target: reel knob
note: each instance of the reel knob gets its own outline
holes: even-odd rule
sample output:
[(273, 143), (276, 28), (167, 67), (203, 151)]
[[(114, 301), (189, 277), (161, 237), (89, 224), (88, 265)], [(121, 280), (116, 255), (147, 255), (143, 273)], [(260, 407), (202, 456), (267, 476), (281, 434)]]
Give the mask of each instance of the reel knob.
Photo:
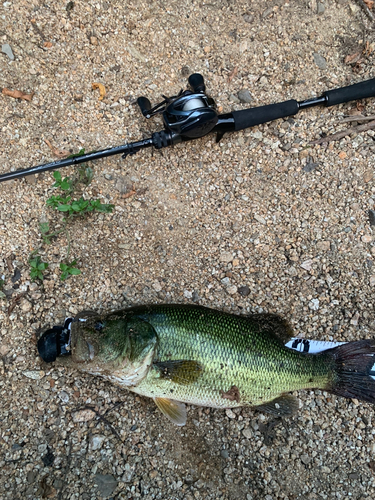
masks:
[(204, 82), (204, 79), (202, 75), (198, 73), (194, 73), (188, 78), (188, 82), (189, 84), (192, 88), (195, 94), (196, 93), (204, 93), (206, 89)]

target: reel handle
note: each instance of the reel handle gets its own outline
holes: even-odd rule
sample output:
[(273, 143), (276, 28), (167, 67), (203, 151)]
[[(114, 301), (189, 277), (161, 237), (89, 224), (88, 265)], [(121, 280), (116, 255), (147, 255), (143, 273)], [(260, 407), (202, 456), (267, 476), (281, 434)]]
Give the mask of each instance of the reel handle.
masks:
[(188, 78), (188, 82), (189, 84), (192, 88), (195, 94), (196, 93), (204, 93), (206, 89), (203, 76), (202, 75), (198, 73), (194, 73)]
[(151, 117), (150, 113), (149, 113), (151, 109), (152, 108), (151, 103), (148, 98), (144, 97), (140, 97), (137, 99), (137, 103), (144, 117), (149, 118)]

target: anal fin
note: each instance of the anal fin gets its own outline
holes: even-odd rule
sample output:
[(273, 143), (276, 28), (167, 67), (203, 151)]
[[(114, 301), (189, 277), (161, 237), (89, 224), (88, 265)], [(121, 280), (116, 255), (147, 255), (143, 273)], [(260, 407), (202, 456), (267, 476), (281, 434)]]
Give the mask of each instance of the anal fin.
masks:
[(184, 426), (186, 423), (187, 414), (186, 413), (186, 408), (185, 404), (177, 401), (166, 398), (157, 397), (153, 399), (159, 409), (170, 421), (176, 425), (180, 426)]
[(256, 410), (261, 410), (276, 416), (289, 416), (293, 414), (298, 411), (299, 407), (299, 402), (297, 398), (292, 395), (285, 394), (278, 397), (273, 400), (258, 406), (256, 406)]

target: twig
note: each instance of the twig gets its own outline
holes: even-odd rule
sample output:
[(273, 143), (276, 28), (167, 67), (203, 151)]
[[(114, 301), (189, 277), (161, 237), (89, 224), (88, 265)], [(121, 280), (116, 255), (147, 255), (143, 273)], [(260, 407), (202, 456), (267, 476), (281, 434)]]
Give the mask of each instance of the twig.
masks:
[(375, 120), (375, 115), (364, 116), (362, 115), (352, 115), (340, 121), (339, 123), (356, 122), (366, 121)]
[(327, 142), (336, 141), (341, 139), (352, 134), (358, 134), (365, 131), (370, 130), (375, 128), (375, 120), (374, 120), (366, 124), (360, 125), (356, 127), (352, 127), (340, 132), (334, 134), (329, 136), (323, 137), (317, 140), (313, 141), (309, 143), (310, 145), (326, 143)]
[(359, 5), (364, 11), (370, 20), (373, 21), (375, 20), (374, 16), (364, 1), (365, 0), (357, 0), (357, 2)]

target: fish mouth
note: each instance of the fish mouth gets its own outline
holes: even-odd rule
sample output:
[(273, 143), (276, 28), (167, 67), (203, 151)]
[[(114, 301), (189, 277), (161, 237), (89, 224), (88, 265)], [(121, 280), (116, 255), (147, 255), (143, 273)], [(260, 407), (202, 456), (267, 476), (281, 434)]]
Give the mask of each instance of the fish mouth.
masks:
[(77, 362), (85, 362), (92, 361), (96, 355), (96, 351), (93, 343), (90, 339), (78, 338), (76, 344), (74, 347), (73, 354), (74, 357)]

